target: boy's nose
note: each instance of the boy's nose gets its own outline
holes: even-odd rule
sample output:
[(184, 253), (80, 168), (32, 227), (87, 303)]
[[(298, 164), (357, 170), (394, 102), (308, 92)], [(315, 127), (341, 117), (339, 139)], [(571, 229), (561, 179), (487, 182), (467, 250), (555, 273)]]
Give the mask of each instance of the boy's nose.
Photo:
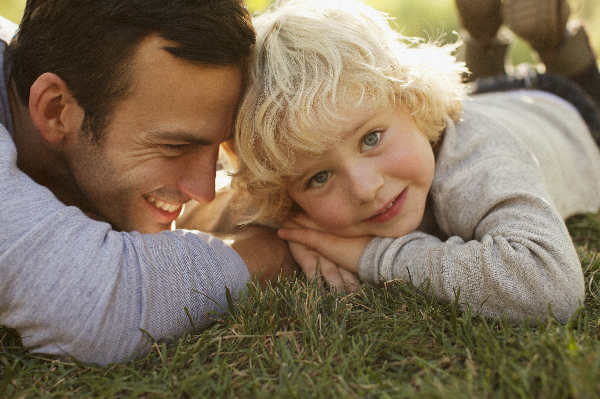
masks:
[(352, 193), (355, 200), (358, 203), (370, 202), (376, 198), (378, 190), (383, 186), (384, 181), (383, 176), (371, 168), (366, 166), (364, 167), (354, 167), (350, 175)]

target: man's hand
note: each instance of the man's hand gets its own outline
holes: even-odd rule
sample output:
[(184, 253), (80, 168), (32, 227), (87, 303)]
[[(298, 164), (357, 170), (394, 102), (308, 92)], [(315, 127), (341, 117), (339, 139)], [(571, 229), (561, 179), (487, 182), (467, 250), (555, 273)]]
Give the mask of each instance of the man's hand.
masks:
[(238, 230), (235, 235), (231, 246), (242, 258), (247, 266), (252, 278), (258, 281), (260, 285), (264, 288), (269, 281), (276, 281), (278, 277), (285, 278), (301, 271), (291, 255), (287, 242), (281, 239), (277, 235), (276, 230), (270, 228), (255, 226), (246, 226)]

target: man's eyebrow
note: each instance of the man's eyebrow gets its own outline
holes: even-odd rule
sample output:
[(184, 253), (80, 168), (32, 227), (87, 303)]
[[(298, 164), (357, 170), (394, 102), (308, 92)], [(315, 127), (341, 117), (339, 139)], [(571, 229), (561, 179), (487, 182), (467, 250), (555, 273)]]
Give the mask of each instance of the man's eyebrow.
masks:
[(200, 137), (194, 134), (188, 132), (182, 131), (162, 131), (151, 133), (151, 137), (155, 139), (173, 142), (177, 142), (186, 143), (194, 145), (200, 145), (204, 146), (211, 145), (212, 141), (206, 138)]

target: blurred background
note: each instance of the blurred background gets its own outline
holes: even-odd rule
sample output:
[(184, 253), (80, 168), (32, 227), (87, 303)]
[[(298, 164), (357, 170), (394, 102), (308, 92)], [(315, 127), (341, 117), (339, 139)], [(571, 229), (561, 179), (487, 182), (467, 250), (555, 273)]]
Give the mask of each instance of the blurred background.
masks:
[[(379, 10), (387, 13), (394, 17), (396, 26), (404, 35), (428, 38), (436, 38), (445, 33), (445, 41), (450, 42), (456, 41), (457, 37), (453, 32), (459, 30), (459, 24), (453, 0), (367, 0), (366, 2)], [(596, 53), (600, 55), (600, 0), (571, 0), (570, 2), (574, 17), (588, 20), (588, 29), (592, 42), (592, 46), (596, 49)], [(26, 0), (0, 0), (0, 15), (18, 23), (21, 18)], [(522, 62), (532, 62), (531, 53), (528, 45), (518, 39), (513, 45), (511, 51), (512, 64), (518, 64)], [(270, 6), (271, 0), (246, 0), (249, 8), (254, 14)]]

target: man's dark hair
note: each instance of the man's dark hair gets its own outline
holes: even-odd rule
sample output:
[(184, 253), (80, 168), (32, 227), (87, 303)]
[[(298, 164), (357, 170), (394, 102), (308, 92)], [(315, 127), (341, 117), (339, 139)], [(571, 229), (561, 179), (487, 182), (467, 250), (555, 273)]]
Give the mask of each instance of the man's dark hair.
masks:
[(93, 132), (93, 140), (99, 140), (101, 133), (110, 122), (109, 118), (116, 104), (129, 94), (133, 78), (132, 63), (138, 45), (146, 37), (155, 33), (176, 44), (164, 49), (177, 57), (201, 64), (212, 66), (244, 66), (255, 42), (255, 35), (250, 16), (242, 0), (28, 0), (16, 39), (9, 45), (8, 54), (12, 69), (11, 76), (15, 81), (21, 101), (28, 107), (30, 88), (37, 78), (45, 72), (54, 73), (64, 80), (78, 103), (86, 111), (82, 130)]

